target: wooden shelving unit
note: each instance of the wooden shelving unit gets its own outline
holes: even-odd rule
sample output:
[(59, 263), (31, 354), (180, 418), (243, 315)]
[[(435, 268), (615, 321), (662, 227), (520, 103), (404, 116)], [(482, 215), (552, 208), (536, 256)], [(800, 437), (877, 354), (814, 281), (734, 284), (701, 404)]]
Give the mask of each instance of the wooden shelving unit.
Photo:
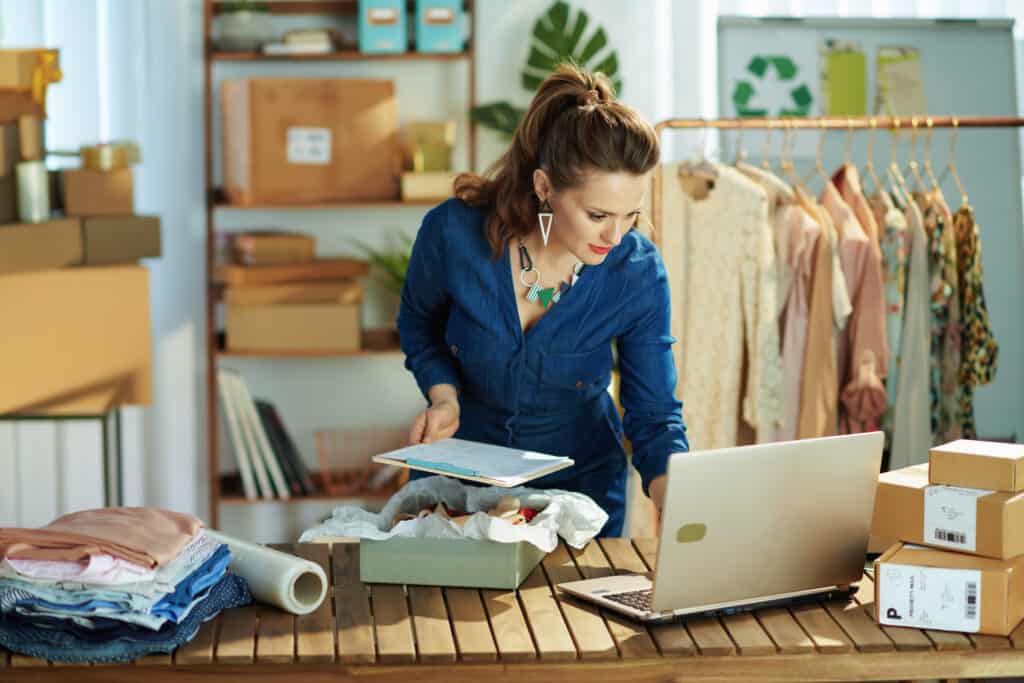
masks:
[[(223, 359), (247, 359), (272, 361), (287, 359), (345, 359), (348, 363), (367, 359), (401, 358), (396, 332), (390, 329), (364, 330), (362, 350), (350, 354), (310, 350), (285, 353), (258, 349), (238, 351), (225, 351), (216, 324), (216, 311), (221, 302), (222, 289), (214, 280), (214, 260), (216, 251), (215, 216), (223, 211), (260, 211), (345, 210), (369, 208), (387, 210), (431, 206), (438, 201), (402, 201), (398, 199), (333, 202), (318, 204), (276, 205), (232, 205), (212, 183), (214, 150), (219, 147), (212, 138), (212, 117), (217, 95), (213, 90), (213, 70), (218, 64), (337, 62), (390, 62), (399, 70), (403, 62), (453, 64), (468, 62), (468, 100), (471, 107), (476, 101), (475, 74), (475, 25), (471, 25), (469, 42), (464, 52), (453, 54), (420, 54), (413, 51), (391, 55), (370, 55), (351, 50), (342, 50), (328, 54), (279, 56), (252, 52), (225, 52), (214, 49), (212, 42), (212, 23), (219, 9), (217, 0), (204, 0), (203, 40), (204, 44), (204, 115), (206, 180), (209, 186), (206, 221), (207, 256), (207, 421), (209, 452), (208, 463), (210, 526), (217, 527), (220, 506), (262, 503), (295, 503), (342, 500), (333, 496), (321, 494), (282, 501), (248, 500), (236, 493), (223, 491), (219, 465), (218, 421), (219, 405), (216, 377), (218, 363)], [(274, 15), (345, 15), (354, 17), (358, 10), (358, 0), (272, 0), (263, 4)], [(466, 127), (470, 169), (476, 166), (476, 129), (471, 120)], [(383, 502), (391, 493), (355, 495), (346, 500)], [(465, 8), (472, 20), (473, 0), (463, 0)], [(409, 15), (415, 17), (415, 1), (408, 0)]]

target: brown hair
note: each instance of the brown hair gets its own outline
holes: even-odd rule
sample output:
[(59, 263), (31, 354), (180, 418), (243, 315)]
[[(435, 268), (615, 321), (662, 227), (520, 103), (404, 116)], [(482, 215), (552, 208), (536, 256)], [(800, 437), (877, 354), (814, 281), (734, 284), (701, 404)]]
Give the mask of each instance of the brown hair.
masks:
[(472, 173), (460, 174), (455, 181), (455, 195), (471, 206), (492, 208), (484, 230), (496, 259), (511, 239), (524, 236), (536, 226), (539, 201), (534, 192), (533, 173), (538, 168), (545, 170), (557, 191), (579, 186), (587, 170), (644, 174), (657, 164), (659, 157), (658, 137), (652, 127), (635, 109), (616, 101), (611, 84), (603, 74), (587, 72), (574, 65), (563, 64), (543, 82), (516, 130), (511, 145), (483, 176)]

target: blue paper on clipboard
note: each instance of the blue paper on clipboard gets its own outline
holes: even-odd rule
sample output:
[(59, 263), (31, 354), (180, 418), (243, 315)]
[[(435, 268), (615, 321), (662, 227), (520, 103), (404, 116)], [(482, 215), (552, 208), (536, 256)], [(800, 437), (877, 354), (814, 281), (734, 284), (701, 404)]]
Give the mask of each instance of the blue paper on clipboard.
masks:
[(432, 443), (410, 446), (399, 450), (375, 456), (374, 461), (504, 487), (520, 486), (530, 481), (574, 465), (574, 461), (569, 458), (451, 438)]

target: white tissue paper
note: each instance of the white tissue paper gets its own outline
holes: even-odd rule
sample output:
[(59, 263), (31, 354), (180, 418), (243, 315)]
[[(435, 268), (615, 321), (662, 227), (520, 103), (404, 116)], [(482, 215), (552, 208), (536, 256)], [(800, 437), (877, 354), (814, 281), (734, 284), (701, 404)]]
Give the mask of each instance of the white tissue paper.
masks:
[[(485, 540), (503, 543), (529, 542), (544, 552), (552, 552), (557, 546), (559, 536), (574, 548), (582, 548), (601, 531), (608, 518), (608, 514), (589, 497), (579, 493), (560, 490), (468, 486), (455, 479), (441, 476), (412, 480), (391, 498), (379, 514), (354, 507), (340, 507), (335, 509), (331, 518), (303, 533), (298, 542), (313, 542), (326, 537), (345, 537), (384, 540), (398, 537)], [(522, 507), (531, 508), (539, 512), (529, 524), (514, 525), (502, 518), (489, 516), (487, 512), (504, 496), (517, 496)], [(400, 522), (392, 528), (392, 520), (397, 513), (417, 514), (420, 510), (436, 506), (441, 501), (451, 508), (473, 513), (463, 527), (436, 514)]]

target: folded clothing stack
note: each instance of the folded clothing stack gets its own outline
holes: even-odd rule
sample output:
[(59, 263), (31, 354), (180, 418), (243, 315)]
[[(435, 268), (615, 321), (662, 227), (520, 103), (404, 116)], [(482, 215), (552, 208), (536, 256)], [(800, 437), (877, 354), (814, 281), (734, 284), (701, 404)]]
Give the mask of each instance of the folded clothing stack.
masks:
[(0, 645), (20, 654), (63, 662), (120, 662), (159, 652), (170, 652), (193, 638), (202, 624), (226, 609), (252, 602), (246, 581), (227, 571), (231, 558), (228, 546), (204, 532), (200, 520), (190, 515), (151, 508), (106, 508), (71, 513), (42, 528), (0, 528)]

